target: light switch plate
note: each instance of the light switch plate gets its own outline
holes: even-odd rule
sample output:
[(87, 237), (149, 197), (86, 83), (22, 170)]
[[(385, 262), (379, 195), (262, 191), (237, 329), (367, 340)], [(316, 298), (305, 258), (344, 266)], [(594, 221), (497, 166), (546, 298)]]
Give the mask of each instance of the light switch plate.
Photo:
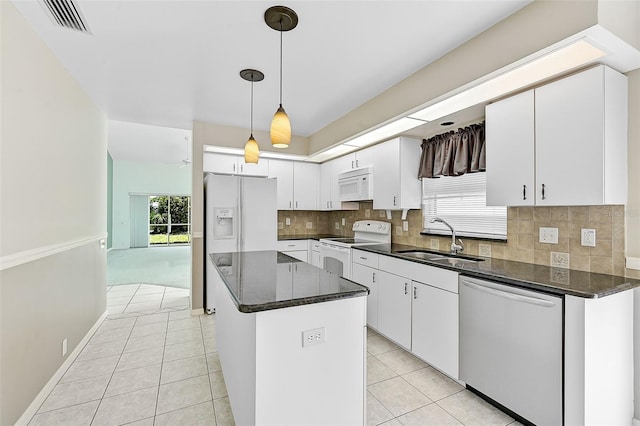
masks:
[(312, 229), (313, 227), (313, 222), (306, 222), (306, 229)]
[(407, 222), (406, 220), (402, 222), (402, 225), (403, 231), (407, 231), (409, 230), (408, 221)]
[(554, 244), (558, 244), (558, 228), (544, 227), (539, 227), (539, 242), (542, 243)]
[(384, 210), (379, 210), (378, 215), (378, 217), (383, 218), (385, 217), (386, 213)]
[(291, 219), (287, 217), (286, 219), (285, 217), (285, 224), (288, 226), (292, 225), (291, 224)]
[(365, 209), (365, 218), (370, 218), (371, 216), (371, 209)]
[(583, 246), (592, 247), (596, 247), (596, 230), (594, 229), (583, 229), (585, 228), (581, 229), (581, 245)]

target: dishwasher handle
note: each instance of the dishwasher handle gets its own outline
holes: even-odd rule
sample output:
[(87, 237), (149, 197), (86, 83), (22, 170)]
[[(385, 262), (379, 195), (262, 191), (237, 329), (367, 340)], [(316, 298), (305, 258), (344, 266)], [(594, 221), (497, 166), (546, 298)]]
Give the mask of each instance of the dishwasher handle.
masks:
[(555, 306), (555, 303), (549, 300), (526, 296), (501, 290), (495, 289), (491, 287), (470, 282), (463, 279), (461, 282), (464, 285), (470, 288), (483, 292), (496, 296), (506, 298), (512, 300), (544, 307), (551, 307)]

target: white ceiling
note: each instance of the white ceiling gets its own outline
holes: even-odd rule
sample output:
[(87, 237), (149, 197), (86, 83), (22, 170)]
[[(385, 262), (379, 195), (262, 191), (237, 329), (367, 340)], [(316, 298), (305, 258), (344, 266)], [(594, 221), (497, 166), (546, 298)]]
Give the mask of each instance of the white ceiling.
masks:
[(175, 164), (185, 164), (183, 160), (191, 161), (191, 131), (189, 130), (110, 120), (108, 126), (109, 144), (109, 152), (114, 160), (121, 160)]
[[(232, 126), (249, 127), (249, 106), (250, 84), (239, 77), (239, 70), (255, 67), (265, 73), (265, 80), (255, 83), (254, 128), (267, 130), (278, 103), (279, 34), (264, 23), (263, 14), (267, 8), (279, 3), (260, 1), (187, 1), (75, 0), (90, 30), (90, 35), (59, 27), (52, 22), (40, 2), (33, 0), (12, 1), (110, 120), (185, 129), (191, 129), (193, 119)], [(298, 12), (299, 26), (284, 35), (284, 75), (283, 104), (291, 119), (293, 133), (307, 137), (521, 8), (532, 0), (319, 1), (299, 0), (283, 3)], [(126, 147), (120, 146), (117, 151), (124, 152)]]

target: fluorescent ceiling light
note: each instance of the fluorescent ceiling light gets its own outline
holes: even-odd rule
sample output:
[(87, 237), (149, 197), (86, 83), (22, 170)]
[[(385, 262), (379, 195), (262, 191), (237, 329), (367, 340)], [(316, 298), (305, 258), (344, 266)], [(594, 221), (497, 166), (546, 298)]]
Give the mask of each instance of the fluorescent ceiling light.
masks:
[(486, 102), (580, 66), (607, 55), (604, 51), (597, 48), (583, 38), (571, 44), (556, 50), (491, 79), (409, 115), (410, 118), (432, 121), (480, 103)]
[[(308, 156), (302, 155), (280, 153), (265, 151), (260, 151), (260, 158), (284, 159), (289, 160), (306, 160)], [(239, 148), (221, 147), (220, 146), (204, 145), (203, 150), (204, 152), (208, 152), (235, 155), (244, 156), (244, 150)]]
[(425, 124), (424, 120), (406, 117), (404, 117), (370, 131), (345, 142), (342, 144), (360, 148), (392, 137), (419, 126)]
[(353, 151), (357, 150), (357, 147), (340, 144), (329, 149), (316, 154), (312, 156), (307, 158), (307, 161), (316, 162), (322, 162), (342, 155)]

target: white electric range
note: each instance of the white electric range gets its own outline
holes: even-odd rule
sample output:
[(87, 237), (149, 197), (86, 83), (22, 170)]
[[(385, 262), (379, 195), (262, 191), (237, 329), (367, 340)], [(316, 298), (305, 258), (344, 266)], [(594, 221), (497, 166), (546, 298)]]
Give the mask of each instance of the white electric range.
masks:
[(320, 263), (324, 269), (348, 279), (351, 279), (351, 259), (352, 253), (351, 248), (361, 246), (379, 244), (387, 244), (391, 243), (391, 224), (387, 222), (371, 220), (361, 220), (354, 223), (352, 229), (354, 232), (354, 238), (334, 238), (320, 239)]

